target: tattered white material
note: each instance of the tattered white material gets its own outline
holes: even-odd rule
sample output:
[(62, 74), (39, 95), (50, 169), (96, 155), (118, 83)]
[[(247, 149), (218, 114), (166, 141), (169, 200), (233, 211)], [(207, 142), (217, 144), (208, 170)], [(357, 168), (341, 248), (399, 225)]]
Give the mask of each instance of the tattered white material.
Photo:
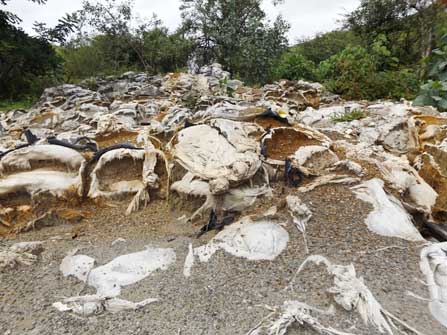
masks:
[(353, 161), (349, 160), (343, 160), (336, 162), (331, 169), (328, 170), (333, 171), (340, 167), (344, 167), (358, 176), (361, 177), (364, 175), (364, 171), (362, 166), (359, 164)]
[(43, 243), (39, 241), (34, 242), (25, 242), (17, 243), (8, 248), (4, 248), (3, 250), (0, 250), (0, 270), (8, 268), (12, 269), (20, 265), (28, 266), (37, 260), (37, 256), (43, 251)]
[(360, 178), (354, 178), (347, 175), (342, 175), (331, 174), (327, 175), (324, 175), (317, 178), (313, 181), (307, 185), (302, 187), (298, 188), (299, 193), (306, 193), (311, 191), (318, 187), (325, 185), (334, 184), (352, 184), (360, 182)]
[[(258, 153), (247, 149), (251, 147), (251, 141), (247, 139), (247, 144), (241, 142), (241, 134), (236, 135), (230, 133), (225, 136), (219, 132), (219, 130), (208, 125), (196, 125), (198, 126), (189, 127), (179, 132), (177, 136), (178, 143), (174, 146), (174, 155), (177, 162), (190, 172), (204, 180), (210, 180), (218, 178), (225, 178), (231, 183), (239, 183), (252, 177), (257, 172), (261, 165), (261, 161)], [(236, 143), (231, 143), (228, 139), (233, 139)]]
[(392, 327), (395, 328), (393, 321), (398, 322), (402, 326), (416, 334), (422, 334), (402, 321), (383, 308), (366, 285), (362, 277), (357, 277), (353, 264), (346, 266), (332, 264), (327, 258), (319, 255), (314, 255), (308, 257), (301, 265), (294, 277), (295, 278), (309, 262), (325, 265), (328, 273), (334, 278), (334, 286), (327, 291), (334, 294), (334, 300), (345, 309), (348, 311), (357, 310), (365, 324), (370, 324), (376, 328), (380, 333), (384, 333), (393, 334)]
[(302, 203), (299, 197), (290, 195), (286, 197), (289, 214), (291, 215), (293, 222), (297, 228), (303, 235), (305, 245), (306, 253), (309, 252), (307, 243), (306, 232), (306, 226), (308, 222), (312, 217), (312, 213), (306, 204)]
[(88, 279), (88, 284), (96, 288), (99, 295), (110, 297), (115, 297), (119, 295), (121, 291), (121, 287), (133, 284), (143, 279), (148, 276), (153, 272), (157, 270), (166, 270), (171, 264), (175, 262), (176, 258), (174, 250), (170, 249), (147, 247), (146, 250), (126, 255), (120, 256), (108, 263), (104, 265), (91, 270)]
[(37, 255), (41, 253), (44, 249), (43, 242), (39, 241), (31, 241), (29, 242), (22, 242), (14, 243), (10, 248), (11, 251), (21, 253), (29, 253), (35, 255)]
[(409, 164), (408, 160), (401, 157), (397, 157), (384, 151), (383, 147), (377, 146), (371, 146), (364, 143), (353, 144), (345, 142), (342, 144), (348, 158), (360, 161), (364, 161), (376, 166), (381, 173), (384, 180), (386, 180), (388, 185), (403, 195), (407, 195), (406, 201), (411, 200), (414, 204), (405, 204), (410, 205), (419, 211), (427, 214), (431, 214), (431, 208), (434, 204), (438, 195), (419, 175), (417, 171)]
[[(188, 171), (181, 180), (174, 182), (171, 186), (171, 190), (181, 194), (197, 197), (206, 197), (206, 199), (202, 206), (191, 216), (190, 220), (193, 220), (197, 217), (202, 215), (207, 209), (216, 209), (217, 203), (217, 196), (211, 192), (209, 183), (199, 179)], [(271, 194), (271, 189), (267, 185), (255, 187), (242, 186), (238, 188), (229, 189), (226, 193), (222, 195), (221, 209), (225, 211), (230, 211), (232, 210), (241, 211), (251, 206), (259, 196)]]
[(316, 318), (311, 315), (312, 310), (325, 314), (333, 314), (332, 310), (325, 312), (298, 301), (285, 301), (282, 307), (275, 307), (273, 308), (265, 306), (272, 311), (267, 317), (262, 320), (259, 324), (249, 331), (246, 335), (285, 335), (292, 324), (296, 323), (303, 327), (310, 328), (318, 334), (325, 335), (352, 335), (354, 334), (339, 331), (330, 327), (323, 326)]
[[(124, 194), (136, 194), (129, 205), (126, 213), (129, 214), (137, 210), (141, 207), (146, 207), (150, 200), (149, 188), (158, 188), (159, 176), (154, 172), (158, 156), (162, 157), (165, 162), (168, 175), (169, 173), (166, 158), (162, 152), (156, 149), (150, 144), (146, 144), (147, 149), (143, 150), (131, 149), (118, 149), (109, 151), (100, 157), (97, 164), (91, 174), (91, 183), (88, 195), (90, 198), (105, 197), (111, 197)], [(123, 181), (118, 181), (108, 186), (110, 190), (105, 190), (101, 189), (101, 185), (98, 174), (106, 165), (116, 160), (124, 159), (129, 157), (134, 160), (143, 160), (143, 167), (141, 173), (141, 179), (137, 180)]]
[(237, 257), (242, 257), (251, 260), (273, 260), (282, 253), (287, 246), (289, 236), (286, 230), (277, 224), (266, 221), (261, 221), (253, 222), (248, 216), (235, 223), (228, 226), (207, 244), (201, 247), (195, 248), (194, 252), (201, 262), (205, 262), (209, 260), (214, 253), (221, 249)]
[(231, 144), (240, 152), (250, 151), (255, 152), (260, 151), (260, 146), (257, 137), (250, 137), (255, 134), (263, 131), (263, 129), (259, 126), (254, 123), (246, 122), (238, 122), (230, 120), (224, 119), (214, 119), (209, 121), (209, 125), (219, 130), (219, 131), (228, 141)]
[(311, 126), (320, 121), (326, 121), (331, 124), (333, 121), (332, 119), (337, 116), (345, 113), (347, 108), (351, 110), (362, 108), (361, 104), (355, 103), (349, 103), (339, 106), (332, 106), (324, 108), (316, 109), (309, 107), (304, 111), (298, 114), (297, 119), (298, 122)]
[(376, 164), (385, 180), (390, 183), (391, 186), (402, 194), (408, 194), (409, 198), (418, 206), (418, 209), (427, 213), (431, 213), (431, 208), (435, 205), (438, 195), (435, 190), (422, 179), (414, 168), (409, 165), (408, 161), (390, 156), (387, 155), (385, 160), (382, 162), (376, 161)]
[(95, 314), (99, 314), (105, 311), (108, 311), (112, 313), (117, 313), (123, 311), (140, 309), (147, 305), (158, 301), (158, 299), (149, 298), (137, 303), (117, 298), (106, 298), (99, 295), (87, 295), (83, 296), (79, 296), (67, 298), (62, 301), (53, 303), (54, 308), (61, 312), (71, 312), (83, 316), (90, 316)]
[(7, 169), (11, 169), (13, 168), (27, 170), (31, 169), (31, 162), (46, 161), (52, 161), (56, 163), (61, 163), (65, 165), (69, 171), (77, 171), (85, 160), (83, 156), (75, 150), (63, 146), (55, 145), (33, 145), (18, 149), (8, 154), (1, 159), (0, 164), (0, 173)]
[(238, 120), (236, 121), (250, 120), (258, 116), (263, 113), (266, 109), (265, 107), (245, 104), (233, 104), (227, 101), (222, 102), (209, 107), (203, 111), (199, 111), (195, 114), (195, 118), (199, 119), (210, 118), (218, 118), (230, 120)]
[(185, 259), (183, 273), (185, 277), (190, 277), (191, 275), (191, 270), (194, 263), (194, 250), (192, 245), (190, 242), (188, 249), (188, 253)]
[[(163, 152), (154, 148), (151, 143), (146, 145), (145, 154), (145, 158), (143, 163), (142, 180), (142, 185), (133, 199), (126, 210), (126, 214), (129, 214), (133, 212), (137, 211), (142, 207), (146, 207), (150, 200), (149, 189), (159, 188), (159, 176), (155, 172), (155, 168), (157, 163), (158, 157), (164, 160), (167, 175), (167, 179), (169, 182), (170, 175), (170, 171), (167, 159)], [(168, 194), (169, 192), (168, 188), (167, 190)]]
[(77, 191), (81, 184), (81, 177), (77, 174), (65, 173), (67, 172), (40, 170), (34, 170), (32, 171), (22, 172), (10, 175), (4, 179), (0, 180), (0, 195), (4, 195), (22, 191), (27, 193), (32, 196), (45, 192), (48, 192), (54, 196), (58, 197), (62, 197), (64, 193), (70, 190)]
[(424, 240), (414, 225), (410, 216), (403, 207), (399, 200), (391, 195), (387, 195), (383, 189), (384, 183), (381, 179), (374, 178), (359, 185), (352, 188), (358, 198), (373, 205), (374, 209), (368, 216), (365, 221), (370, 230), (380, 235), (392, 237), (397, 237), (411, 241), (420, 241)]
[(103, 197), (110, 197), (119, 194), (130, 193), (134, 193), (141, 187), (142, 181), (121, 181), (111, 185), (108, 185), (111, 191), (102, 190), (98, 174), (106, 165), (116, 160), (120, 160), (126, 158), (130, 158), (136, 161), (139, 160), (144, 160), (145, 154), (145, 150), (123, 149), (115, 149), (107, 152), (101, 156), (91, 174), (91, 182), (88, 195), (90, 198)]
[[(265, 220), (253, 222), (250, 217), (244, 217), (241, 220), (226, 227), (209, 242), (201, 247), (194, 248), (193, 255), (198, 258), (201, 262), (207, 262), (218, 250), (222, 250), (234, 256), (245, 258), (249, 260), (273, 260), (282, 253), (287, 246), (289, 240), (289, 236), (286, 230), (279, 225)], [(188, 275), (193, 264), (191, 260), (192, 255), (188, 254), (185, 264), (184, 273)]]
[(95, 313), (99, 313), (105, 310), (116, 312), (123, 310), (136, 309), (158, 300), (156, 299), (147, 299), (141, 302), (136, 303), (116, 298), (121, 292), (122, 287), (134, 284), (148, 276), (156, 270), (165, 270), (177, 259), (174, 250), (170, 248), (161, 248), (147, 247), (145, 250), (138, 252), (120, 256), (106, 264), (92, 269), (94, 259), (87, 256), (81, 255), (75, 256), (72, 252), (63, 260), (60, 268), (64, 275), (72, 275), (85, 282), (98, 290), (95, 295), (75, 297), (65, 299), (61, 302), (57, 302), (52, 305), (60, 311), (68, 311), (87, 316)]
[(430, 296), (429, 308), (433, 316), (437, 320), (447, 329), (447, 242), (443, 242), (430, 245), (424, 248), (421, 252), (421, 257), (420, 268), (425, 277)]
[(134, 121), (127, 117), (121, 117), (116, 115), (110, 114), (99, 114), (93, 121), (97, 123), (97, 127), (96, 134), (101, 135), (116, 133), (124, 131), (130, 131), (134, 125)]
[(69, 276), (73, 276), (80, 280), (84, 282), (87, 281), (89, 273), (93, 269), (95, 261), (94, 259), (88, 256), (84, 255), (77, 255), (69, 254), (63, 259), (61, 264), (59, 268), (62, 273), (65, 277)]
[(317, 175), (321, 173), (324, 169), (334, 164), (339, 160), (337, 156), (331, 150), (326, 147), (314, 145), (308, 146), (303, 146), (298, 149), (291, 157), (292, 163), (301, 170), (304, 174), (309, 175)]
[(223, 200), (222, 209), (225, 211), (241, 211), (250, 207), (254, 204), (257, 198), (263, 196), (268, 197), (272, 197), (272, 191), (270, 187), (266, 183), (266, 185), (254, 187), (244, 186), (238, 188), (230, 189), (225, 195)]

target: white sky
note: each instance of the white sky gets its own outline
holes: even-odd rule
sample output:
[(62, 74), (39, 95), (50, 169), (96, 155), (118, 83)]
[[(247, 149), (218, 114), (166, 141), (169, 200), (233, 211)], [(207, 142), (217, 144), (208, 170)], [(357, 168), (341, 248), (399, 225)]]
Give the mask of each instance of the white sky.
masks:
[[(289, 38), (290, 42), (294, 42), (297, 38), (310, 37), (320, 32), (326, 32), (338, 27), (337, 20), (341, 19), (341, 15), (355, 9), (359, 4), (361, 0), (285, 0), (284, 4), (274, 7), (269, 0), (264, 0), (263, 7), (269, 18), (273, 19), (278, 14), (282, 14), (287, 21), (291, 24), (291, 29), (289, 33)], [(44, 22), (51, 26), (57, 23), (58, 18), (62, 17), (66, 13), (72, 12), (81, 8), (82, 0), (48, 0), (47, 5), (38, 5), (26, 0), (11, 0), (6, 7), (8, 11), (11, 11), (18, 15), (23, 21), (21, 25), (24, 30), (31, 34), (33, 33), (32, 26), (35, 21)], [(180, 0), (135, 0), (135, 11), (141, 18), (150, 18), (155, 12), (167, 27), (173, 30), (180, 24)]]

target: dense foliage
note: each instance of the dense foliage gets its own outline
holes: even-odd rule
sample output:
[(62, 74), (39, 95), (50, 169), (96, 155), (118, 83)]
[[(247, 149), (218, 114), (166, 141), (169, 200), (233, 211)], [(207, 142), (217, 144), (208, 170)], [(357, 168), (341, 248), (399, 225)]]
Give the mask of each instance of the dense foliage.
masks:
[(294, 48), (299, 53), (307, 59), (312, 61), (317, 64), (344, 50), (347, 47), (351, 45), (360, 45), (360, 38), (350, 30), (336, 30), (331, 32), (323, 34), (319, 34), (313, 38), (300, 41)]
[(438, 108), (443, 111), (447, 111), (447, 34), (441, 38), (440, 46), (433, 51), (429, 61), (428, 72), (429, 81), (422, 85), (419, 94), (414, 103), (417, 105), (430, 105)]
[(305, 79), (311, 81), (315, 81), (318, 79), (317, 72), (317, 67), (315, 63), (311, 60), (307, 58), (301, 53), (300, 49), (296, 48), (291, 48), (283, 54), (280, 60), (275, 69), (275, 73), (276, 78), (279, 78), (293, 80)]
[[(8, 11), (0, 9), (0, 99), (13, 99), (22, 98), (27, 95), (40, 94), (43, 87), (51, 83), (58, 69), (59, 60), (51, 45), (46, 40), (29, 36), (22, 30), (13, 25), (21, 21), (18, 17)], [(0, 6), (5, 6), (7, 1), (1, 0)]]
[(145, 71), (152, 74), (174, 71), (180, 68), (186, 67), (192, 44), (190, 40), (184, 37), (181, 32), (170, 33), (167, 28), (162, 25), (161, 21), (154, 17), (150, 20), (138, 24), (132, 10), (132, 2), (127, 1), (119, 3), (112, 0), (99, 3), (84, 1), (82, 10), (74, 14), (78, 19), (75, 35), (67, 44), (60, 49), (60, 53), (65, 61), (66, 80), (78, 80), (90, 76), (116, 74), (128, 70)]
[(261, 7), (261, 0), (247, 0), (243, 1), (233, 0), (183, 0), (182, 10), (183, 28), (194, 42), (194, 60), (199, 67), (214, 61), (221, 63), (225, 68), (242, 79), (250, 83), (261, 83), (272, 80), (274, 67), (278, 58), (287, 48), (288, 41), (285, 35), (289, 28), (288, 24), (279, 16), (271, 26), (265, 19), (266, 14)]
[[(35, 23), (36, 37), (31, 37), (19, 28), (21, 19), (7, 10), (9, 0), (0, 0), (0, 100), (38, 96), (44, 87), (60, 82), (78, 82), (86, 78), (118, 74), (129, 70), (142, 71), (152, 74), (191, 69), (213, 62), (219, 62), (236, 77), (250, 84), (263, 84), (279, 79), (319, 81), (336, 93), (352, 99), (413, 98), (419, 89), (421, 81), (425, 81), (416, 103), (433, 105), (445, 109), (446, 93), (446, 42), (441, 38), (447, 31), (447, 11), (441, 1), (427, 0), (362, 0), (358, 8), (345, 16), (343, 28), (300, 41), (289, 48), (286, 35), (290, 25), (280, 16), (271, 23), (262, 8), (262, 0), (181, 0), (182, 25), (175, 31), (169, 31), (157, 17), (142, 20), (133, 13), (133, 0), (84, 0), (80, 11), (67, 14), (53, 28), (41, 23)], [(44, 5), (46, 0), (29, 0)], [(283, 2), (276, 0), (274, 4)]]
[(313, 40), (302, 41), (282, 56), (277, 69), (278, 78), (316, 80), (323, 82), (329, 89), (346, 97), (355, 99), (402, 98), (413, 98), (418, 90), (420, 79), (427, 76), (426, 59), (431, 55), (431, 50), (447, 30), (447, 18), (446, 7), (438, 1), (420, 0), (362, 0), (360, 6), (351, 13), (346, 15), (344, 29), (316, 36)]

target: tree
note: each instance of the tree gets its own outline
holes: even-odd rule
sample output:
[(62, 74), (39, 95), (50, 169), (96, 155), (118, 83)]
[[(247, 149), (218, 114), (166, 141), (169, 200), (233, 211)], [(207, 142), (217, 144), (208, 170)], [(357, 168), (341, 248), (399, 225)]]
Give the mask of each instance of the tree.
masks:
[[(14, 25), (21, 21), (16, 15), (4, 10), (0, 10), (0, 98), (5, 99), (14, 99), (23, 97), (27, 95), (36, 95), (40, 94), (43, 88), (53, 80), (59, 69), (60, 59), (56, 54), (54, 49), (46, 39), (29, 36), (22, 30)], [(4, 0), (0, 0), (0, 5), (5, 6), (8, 1)], [(30, 0), (41, 4), (45, 3), (45, 0)]]
[(417, 19), (419, 24), (420, 34), (420, 47), (421, 53), (423, 57), (427, 57), (431, 55), (431, 52), (435, 45), (435, 40), (437, 39), (436, 32), (436, 23), (440, 20), (446, 19), (445, 15), (442, 15), (445, 9), (445, 3), (438, 0), (408, 0), (410, 8), (417, 12)]
[(77, 19), (76, 25), (77, 29), (75, 36), (58, 51), (65, 60), (65, 67), (66, 80), (76, 80), (88, 77), (115, 74), (129, 70), (144, 71), (154, 74), (174, 71), (180, 68), (186, 67), (188, 58), (191, 52), (191, 43), (181, 31), (171, 33), (155, 15), (149, 20), (138, 19), (133, 13), (133, 1), (120, 2), (115, 0), (108, 0), (101, 3), (92, 3), (88, 1), (84, 1), (82, 10), (70, 16)]
[(72, 14), (66, 14), (65, 16), (58, 20), (58, 24), (54, 27), (49, 28), (45, 23), (41, 23), (37, 22), (34, 23), (34, 31), (38, 34), (40, 38), (52, 42), (62, 44), (66, 43), (67, 39), (68, 39), (70, 34), (74, 32), (78, 28), (78, 24), (80, 20), (77, 12)]
[(278, 79), (299, 80), (304, 79), (302, 80), (316, 81), (316, 67), (315, 63), (308, 59), (300, 52), (299, 48), (294, 47), (290, 49), (282, 55), (281, 59), (279, 63), (275, 69), (275, 77)]
[(287, 40), (285, 35), (289, 28), (288, 24), (279, 16), (272, 26), (265, 19), (265, 14), (261, 7), (261, 0), (248, 0), (244, 1), (230, 0), (183, 0), (181, 8), (183, 23), (182, 29), (195, 40), (194, 55), (199, 66), (216, 61), (235, 74), (250, 82), (263, 82), (270, 79), (275, 62), (287, 47)]
[(334, 93), (340, 94), (349, 99), (365, 99), (372, 100), (382, 98), (392, 98), (399, 99), (403, 97), (409, 98), (413, 98), (419, 84), (416, 74), (412, 71), (404, 68), (400, 69), (394, 68), (390, 65), (395, 61), (389, 58), (389, 53), (385, 46), (382, 44), (383, 40), (379, 39), (374, 43), (375, 45), (371, 51), (359, 46), (353, 47), (348, 47), (339, 53), (320, 63), (318, 74), (319, 78), (324, 81), (327, 88)]
[[(428, 56), (433, 48), (436, 37), (436, 25), (445, 18), (444, 12), (445, 6), (441, 1), (435, 0), (362, 0), (360, 6), (350, 14), (346, 15), (346, 27), (350, 29), (367, 43), (370, 43), (380, 34), (386, 35), (394, 49), (392, 49), (393, 54), (407, 64), (415, 63), (420, 59)], [(415, 49), (415, 45), (420, 46)]]
[(132, 14), (133, 0), (126, 0), (118, 3), (116, 0), (107, 0), (101, 4), (101, 2), (93, 3), (87, 0), (83, 2), (83, 9), (76, 15), (80, 18), (98, 33), (108, 37), (116, 49), (115, 58), (119, 55), (120, 51), (123, 47), (131, 49), (134, 56), (138, 57), (139, 60), (144, 69), (148, 68), (147, 64), (141, 49), (137, 47), (138, 45), (132, 35), (132, 24), (133, 16)]
[(307, 59), (312, 61), (317, 64), (340, 52), (350, 45), (352, 46), (361, 45), (361, 39), (350, 30), (335, 30), (330, 32), (318, 35), (311, 39), (303, 40), (299, 41), (295, 47), (297, 51)]
[[(11, 24), (16, 24), (21, 22), (21, 19), (16, 15), (8, 11), (4, 10), (0, 10), (0, 28), (5, 27), (6, 27)], [(47, 0), (27, 0), (29, 1), (40, 4), (45, 4)], [(10, 0), (0, 0), (0, 5), (5, 7)]]

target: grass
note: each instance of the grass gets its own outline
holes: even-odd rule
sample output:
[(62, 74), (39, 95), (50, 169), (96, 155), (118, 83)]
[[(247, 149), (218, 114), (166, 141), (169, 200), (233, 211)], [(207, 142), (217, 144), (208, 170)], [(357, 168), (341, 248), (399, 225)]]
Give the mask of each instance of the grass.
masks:
[(362, 119), (368, 116), (367, 112), (363, 110), (359, 109), (355, 109), (351, 111), (343, 113), (344, 114), (337, 114), (332, 117), (332, 121), (337, 122), (349, 122)]
[(35, 99), (28, 97), (22, 99), (13, 101), (11, 100), (0, 100), (0, 112), (7, 112), (11, 110), (18, 109), (29, 109), (35, 103)]

